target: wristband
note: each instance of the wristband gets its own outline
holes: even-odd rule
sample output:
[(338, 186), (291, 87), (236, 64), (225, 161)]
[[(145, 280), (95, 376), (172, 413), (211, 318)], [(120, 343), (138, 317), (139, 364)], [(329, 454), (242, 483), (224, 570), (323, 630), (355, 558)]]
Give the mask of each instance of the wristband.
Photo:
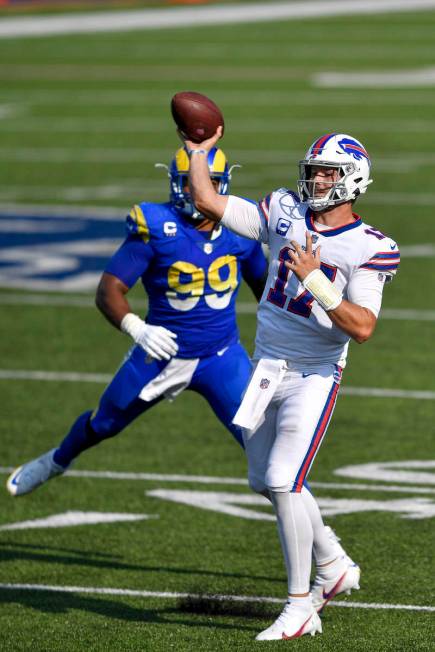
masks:
[(311, 272), (303, 279), (302, 284), (306, 290), (310, 292), (322, 308), (326, 311), (333, 310), (339, 306), (342, 300), (342, 294), (333, 284), (320, 269), (316, 269)]
[(205, 149), (192, 149), (188, 150), (188, 156), (190, 157), (194, 154), (208, 154), (208, 151)]
[(131, 336), (135, 340), (143, 332), (145, 324), (143, 320), (139, 317), (133, 313), (127, 313), (123, 318), (120, 323), (120, 330), (125, 333)]

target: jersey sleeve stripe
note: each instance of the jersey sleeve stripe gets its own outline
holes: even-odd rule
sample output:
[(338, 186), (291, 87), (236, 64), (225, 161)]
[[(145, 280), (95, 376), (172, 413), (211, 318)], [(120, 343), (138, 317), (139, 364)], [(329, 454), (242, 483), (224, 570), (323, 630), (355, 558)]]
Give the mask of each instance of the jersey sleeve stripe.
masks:
[(382, 271), (389, 270), (396, 270), (400, 264), (396, 263), (390, 263), (392, 262), (384, 263), (377, 262), (375, 263), (366, 263), (362, 265), (360, 265), (359, 269), (370, 269)]
[(150, 237), (150, 233), (148, 225), (144, 214), (139, 205), (135, 205), (132, 210), (130, 214), (137, 226), (137, 233), (141, 236), (145, 243), (149, 242)]
[(400, 254), (397, 250), (396, 252), (379, 252), (370, 258), (370, 260), (379, 259), (396, 259), (396, 258), (400, 259)]

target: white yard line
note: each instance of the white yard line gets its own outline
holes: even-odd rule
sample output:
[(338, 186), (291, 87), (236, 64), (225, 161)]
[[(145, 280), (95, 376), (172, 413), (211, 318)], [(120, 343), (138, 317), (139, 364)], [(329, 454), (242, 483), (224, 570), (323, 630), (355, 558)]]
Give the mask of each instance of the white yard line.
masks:
[(339, 87), (351, 88), (355, 87), (362, 88), (398, 88), (435, 87), (435, 67), (425, 67), (425, 68), (402, 70), (400, 71), (394, 70), (379, 72), (355, 72), (350, 73), (334, 72), (324, 72), (316, 74), (312, 78), (312, 85), (323, 88), (341, 88)]
[[(0, 305), (12, 305), (49, 306), (72, 307), (95, 309), (94, 296), (61, 296), (42, 294), (24, 294), (0, 293)], [(435, 310), (390, 309), (383, 309), (381, 313), (381, 319), (412, 321), (435, 321)], [(238, 302), (236, 305), (238, 314), (256, 314), (257, 308), (257, 304), (250, 302)], [(136, 309), (144, 311), (147, 304), (146, 300), (131, 298), (130, 305)]]
[[(114, 133), (172, 133), (172, 125), (166, 116), (161, 118), (149, 117), (125, 117), (99, 118), (92, 116), (76, 116), (63, 118), (41, 117), (31, 117), (24, 119), (19, 117), (0, 120), (0, 132), (15, 133), (76, 133), (83, 134), (83, 130), (90, 130), (94, 133)], [(367, 134), (372, 133), (394, 133), (401, 132), (426, 134), (435, 132), (435, 123), (431, 120), (417, 117), (388, 119), (360, 118), (352, 120), (352, 131), (363, 131)], [(266, 134), (282, 134), (284, 118), (276, 119), (267, 122), (262, 118), (232, 118), (231, 123), (232, 132), (243, 134), (257, 133)], [(318, 131), (321, 121), (317, 118), (291, 118), (291, 128), (293, 132), (312, 135), (313, 131)], [(334, 118), (328, 120), (330, 131), (338, 131), (344, 128), (342, 120)], [(240, 72), (241, 81), (245, 77), (246, 72), (243, 68)], [(233, 68), (233, 75), (237, 71)], [(68, 70), (63, 73), (68, 75)]]
[[(161, 108), (162, 104), (168, 102), (168, 90), (153, 89), (152, 94), (144, 90), (125, 89), (121, 88), (110, 90), (81, 90), (75, 87), (74, 89), (39, 89), (30, 91), (19, 89), (0, 89), (0, 101), (13, 104), (15, 108), (47, 104), (51, 106), (67, 106), (69, 114), (73, 107), (81, 105), (94, 107), (99, 105), (110, 106), (125, 106), (129, 107), (133, 104), (139, 104), (143, 107), (156, 107)], [(329, 106), (353, 105), (360, 107), (363, 100), (367, 100), (367, 88), (353, 89), (347, 92), (344, 88), (339, 91), (315, 90), (275, 89), (269, 93), (259, 92), (249, 88), (245, 89), (229, 90), (217, 88), (213, 90), (213, 98), (226, 107), (231, 106), (239, 108), (240, 104), (247, 103), (251, 106), (270, 108), (271, 98), (276, 105), (288, 103), (294, 106), (306, 105), (320, 99)], [(370, 92), (370, 106), (400, 106), (435, 105), (435, 95), (428, 89), (418, 91), (410, 90), (392, 89), (387, 93)], [(160, 157), (163, 149), (157, 150)], [(262, 150), (262, 155), (268, 154)], [(308, 47), (312, 48), (311, 42)]]
[[(118, 183), (100, 185), (76, 186), (64, 185), (60, 183), (55, 186), (47, 185), (10, 185), (0, 190), (0, 201), (3, 214), (6, 206), (19, 206), (18, 202), (24, 200), (21, 205), (28, 205), (25, 200), (39, 200), (46, 202), (54, 199), (58, 202), (70, 202), (69, 210), (73, 211), (73, 202), (116, 201), (122, 201), (125, 206), (131, 207), (131, 197), (141, 197), (142, 201), (151, 201), (157, 196), (167, 196), (168, 181), (163, 175), (160, 179), (154, 179), (145, 183), (142, 179), (127, 178), (122, 184)], [(365, 204), (376, 205), (398, 206), (401, 208), (411, 206), (427, 206), (432, 208), (435, 203), (435, 193), (403, 192), (387, 192), (381, 193), (373, 192), (362, 199)], [(237, 181), (239, 185), (243, 184), (246, 194), (257, 195), (259, 182), (267, 177), (276, 176), (276, 171), (263, 167), (260, 172), (256, 165), (256, 171), (252, 173), (239, 172)], [(411, 165), (397, 161), (396, 171), (411, 169)], [(284, 182), (288, 177), (280, 166), (279, 172)], [(417, 216), (421, 219), (428, 219), (426, 215)], [(83, 208), (78, 206), (78, 211)]]
[[(0, 369), (0, 380), (24, 380), (37, 381), (60, 382), (83, 382), (107, 384), (111, 380), (113, 376), (109, 374), (97, 373), (65, 372), (60, 372), (37, 370), (26, 370)], [(435, 400), (435, 391), (421, 390), (407, 390), (384, 388), (346, 387), (341, 388), (341, 395), (370, 397), (381, 398), (398, 398), (424, 400)]]
[(60, 221), (66, 218), (88, 217), (92, 219), (111, 219), (118, 220), (123, 219), (126, 213), (131, 208), (130, 204), (124, 208), (112, 206), (80, 205), (76, 206), (69, 204), (59, 204), (47, 205), (22, 203), (18, 204), (14, 203), (1, 203), (0, 210), (0, 215), (3, 216), (9, 214), (23, 216), (58, 217)]
[(77, 14), (53, 16), (34, 16), (3, 19), (0, 23), (0, 38), (10, 38), (78, 33), (115, 32), (147, 29), (178, 28), (210, 25), (264, 22), (338, 16), (403, 12), (412, 12), (435, 9), (435, 0), (354, 0), (350, 3), (346, 0), (325, 0), (321, 2), (273, 2), (227, 6), (184, 8), (177, 8), (161, 10), (144, 10)]
[[(218, 594), (214, 595), (182, 592), (162, 592), (132, 589), (126, 589), (99, 587), (69, 586), (19, 583), (0, 583), (0, 589), (20, 591), (39, 591), (65, 593), (77, 593), (120, 596), (157, 599), (188, 599), (225, 602), (223, 601), (255, 603), (282, 603), (284, 599), (266, 596), (251, 596)], [(351, 602), (330, 601), (329, 605), (337, 607), (343, 607), (361, 609), (390, 610), (402, 610), (428, 612), (435, 612), (435, 607), (423, 605)]]
[[(244, 478), (182, 475), (178, 474), (162, 474), (138, 472), (95, 471), (91, 470), (73, 470), (66, 471), (65, 476), (77, 478), (90, 478), (103, 480), (175, 483), (240, 486), (247, 487), (249, 482)], [(435, 489), (430, 487), (415, 486), (409, 485), (349, 483), (343, 482), (318, 482), (314, 481), (309, 483), (311, 488), (344, 491), (369, 491), (381, 493), (430, 494), (435, 494)], [(10, 474), (15, 467), (0, 467), (0, 474)]]
[[(172, 158), (174, 153), (172, 149), (167, 149), (115, 148), (71, 147), (43, 147), (39, 148), (19, 147), (14, 148), (0, 147), (0, 161), (35, 163), (97, 162), (103, 165), (141, 163), (149, 165), (150, 173), (155, 162), (169, 162)], [(282, 166), (290, 172), (290, 161), (300, 159), (300, 152), (283, 149), (277, 150), (262, 150), (236, 149), (231, 152), (232, 160), (243, 163), (246, 168), (243, 173), (251, 180), (253, 172), (261, 168), (263, 177), (269, 176), (278, 177), (282, 172)], [(435, 164), (435, 155), (427, 152), (412, 152), (405, 155), (401, 153), (393, 154), (389, 157), (373, 157), (374, 164), (377, 170), (385, 170), (389, 172), (402, 174), (406, 172), (413, 171)], [(236, 178), (240, 183), (240, 175)], [(163, 172), (162, 179), (166, 180)]]

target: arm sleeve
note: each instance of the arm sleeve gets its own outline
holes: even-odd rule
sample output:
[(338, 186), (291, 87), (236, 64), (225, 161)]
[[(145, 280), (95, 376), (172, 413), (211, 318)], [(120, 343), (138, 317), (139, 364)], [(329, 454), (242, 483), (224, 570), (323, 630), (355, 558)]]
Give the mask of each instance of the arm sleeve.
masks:
[(347, 299), (351, 302), (368, 309), (378, 318), (382, 301), (382, 296), (384, 285), (387, 279), (387, 274), (383, 274), (377, 271), (363, 269), (359, 268), (355, 272), (351, 278), (347, 288)]
[(104, 271), (117, 277), (130, 288), (144, 274), (148, 267), (153, 256), (152, 246), (148, 243), (144, 242), (143, 237), (134, 235), (129, 235), (112, 257), (108, 263)]
[(264, 254), (260, 243), (256, 242), (249, 248), (248, 255), (243, 258), (241, 266), (242, 275), (245, 281), (249, 284), (263, 279), (266, 273), (268, 262)]
[(249, 239), (267, 241), (267, 229), (264, 218), (260, 213), (256, 204), (236, 196), (229, 195), (227, 204), (221, 223), (229, 229), (234, 232)]

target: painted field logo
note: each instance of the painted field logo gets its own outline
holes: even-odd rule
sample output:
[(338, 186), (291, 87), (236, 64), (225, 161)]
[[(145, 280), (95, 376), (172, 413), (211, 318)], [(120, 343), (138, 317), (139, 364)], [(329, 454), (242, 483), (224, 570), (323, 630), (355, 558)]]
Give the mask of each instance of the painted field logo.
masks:
[(124, 216), (122, 211), (100, 209), (93, 214), (85, 213), (79, 209), (60, 212), (39, 209), (33, 213), (23, 214), (6, 213), (0, 214), (1, 243), (0, 248), (0, 287), (35, 290), (82, 291), (94, 291), (106, 263), (123, 240), (124, 234)]

